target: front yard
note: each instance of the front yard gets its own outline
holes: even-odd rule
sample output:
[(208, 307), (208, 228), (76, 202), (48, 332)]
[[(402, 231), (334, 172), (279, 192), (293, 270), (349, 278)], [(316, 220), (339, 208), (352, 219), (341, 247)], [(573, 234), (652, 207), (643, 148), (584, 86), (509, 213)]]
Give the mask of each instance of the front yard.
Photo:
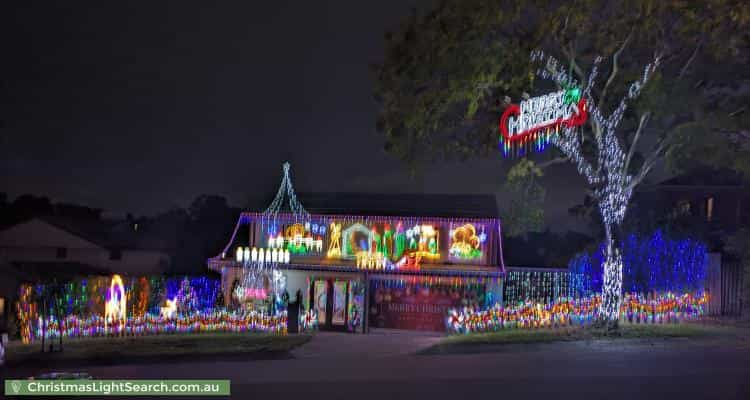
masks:
[(620, 325), (620, 330), (614, 335), (603, 330), (589, 327), (585, 328), (577, 327), (526, 329), (509, 329), (493, 332), (457, 335), (447, 336), (438, 343), (422, 351), (421, 354), (471, 353), (486, 351), (497, 351), (501, 345), (544, 343), (567, 341), (581, 341), (603, 339), (612, 340), (635, 339), (649, 339), (658, 340), (662, 339), (685, 338), (701, 339), (712, 338), (736, 339), (750, 342), (750, 328), (735, 326), (720, 326), (713, 324), (685, 323), (677, 324), (633, 324), (625, 323)]
[(21, 365), (96, 364), (115, 364), (138, 361), (154, 362), (184, 358), (217, 357), (233, 357), (246, 359), (261, 358), (287, 358), (292, 348), (304, 344), (311, 338), (307, 335), (290, 335), (286, 336), (261, 334), (208, 333), (204, 334), (182, 334), (132, 337), (67, 339), (63, 341), (63, 351), (41, 353), (41, 343), (23, 344), (19, 341), (9, 342), (6, 351), (6, 362), (9, 367)]

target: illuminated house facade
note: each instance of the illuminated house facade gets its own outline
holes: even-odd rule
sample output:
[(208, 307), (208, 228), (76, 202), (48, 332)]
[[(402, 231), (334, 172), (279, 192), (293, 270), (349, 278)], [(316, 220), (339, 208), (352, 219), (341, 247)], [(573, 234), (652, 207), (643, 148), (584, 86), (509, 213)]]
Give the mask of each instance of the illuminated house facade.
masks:
[(501, 301), (503, 266), (500, 228), (494, 196), (410, 195), (300, 195), (308, 208), (303, 207), (294, 192), (289, 175), (289, 165), (285, 163), (283, 180), (275, 199), (265, 212), (242, 212), (230, 241), (218, 256), (208, 260), (208, 268), (221, 273), (225, 301), (241, 307), (272, 307), (282, 299), (295, 302), (298, 295), (302, 310), (302, 325), (316, 324), (321, 329), (367, 332), (371, 327), (444, 331), (447, 309), (465, 306), (482, 306)]

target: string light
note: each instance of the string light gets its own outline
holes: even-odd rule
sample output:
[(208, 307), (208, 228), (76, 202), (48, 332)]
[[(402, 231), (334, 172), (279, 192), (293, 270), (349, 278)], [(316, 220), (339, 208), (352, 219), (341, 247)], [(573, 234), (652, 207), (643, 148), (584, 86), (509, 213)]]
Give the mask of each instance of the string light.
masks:
[(558, 298), (570, 295), (570, 284), (569, 273), (566, 271), (510, 271), (506, 273), (503, 285), (503, 300), (505, 304), (518, 304), (527, 302), (544, 303), (548, 303), (553, 301)]
[(477, 236), (477, 228), (472, 224), (464, 224), (464, 225), (450, 231), (451, 243), (449, 254), (455, 258), (462, 259), (474, 259), (481, 258), (483, 253), (480, 247), (486, 239), (486, 234), (483, 232)]
[[(616, 134), (616, 130), (623, 117), (629, 101), (635, 99), (652, 76), (660, 61), (659, 57), (645, 67), (641, 78), (631, 84), (626, 95), (622, 98), (617, 107), (609, 116), (605, 117), (591, 98), (592, 89), (597, 77), (602, 58), (597, 56), (581, 97), (587, 100), (582, 109), (590, 114), (595, 133), (596, 163), (592, 165), (584, 156), (580, 136), (576, 131), (576, 127), (563, 125), (563, 133), (551, 137), (551, 141), (576, 167), (578, 171), (594, 189), (594, 197), (597, 201), (605, 229), (606, 243), (606, 258), (604, 269), (602, 294), (603, 298), (601, 317), (616, 322), (622, 297), (622, 255), (614, 244), (614, 229), (622, 223), (637, 180), (627, 172), (627, 159)], [(562, 87), (577, 86), (576, 82), (553, 56), (546, 56), (542, 51), (534, 51), (531, 56), (531, 61), (540, 61), (546, 59), (545, 66), (536, 72), (541, 78), (551, 80)]]
[(499, 126), (501, 134), (500, 143), (504, 156), (513, 155), (521, 156), (530, 150), (543, 151), (550, 140), (551, 136), (558, 134), (561, 126), (571, 128), (583, 125), (587, 119), (586, 99), (581, 97), (581, 90), (573, 83), (564, 90), (522, 101), (520, 105), (510, 105), (501, 116)]
[(119, 329), (121, 329), (125, 323), (127, 310), (125, 290), (123, 286), (122, 278), (118, 274), (112, 276), (110, 287), (107, 293), (107, 300), (105, 304), (105, 314), (104, 318), (106, 331), (108, 323), (119, 322)]
[[(496, 331), (506, 329), (526, 329), (574, 326), (585, 326), (599, 319), (602, 311), (602, 299), (598, 295), (581, 299), (561, 298), (555, 302), (545, 303), (527, 302), (504, 307), (498, 304), (488, 309), (480, 310), (469, 307), (450, 309), (446, 320), (446, 330), (452, 334)], [(678, 295), (669, 292), (650, 296), (626, 294), (617, 314), (617, 319), (624, 322), (637, 323), (674, 323), (699, 317), (705, 314), (705, 307), (709, 299), (708, 293), (701, 292)]]
[(318, 329), (318, 318), (317, 311), (313, 308), (308, 307), (308, 311), (300, 315), (300, 325), (303, 332), (310, 332)]
[(262, 213), (267, 216), (271, 216), (275, 217), (282, 209), (285, 197), (288, 197), (289, 208), (294, 215), (303, 218), (309, 218), (309, 214), (298, 200), (291, 182), (290, 173), (290, 163), (286, 161), (283, 165), (283, 176), (281, 184), (274, 199), (267, 209)]
[[(674, 239), (666, 238), (660, 229), (649, 235), (628, 234), (619, 244), (623, 265), (623, 287), (630, 293), (641, 293), (674, 291), (678, 292), (703, 290), (708, 267), (708, 250), (705, 244), (693, 239)], [(576, 290), (577, 295), (586, 296), (602, 289), (602, 273), (604, 260), (606, 256), (606, 245), (601, 245), (598, 250), (592, 254), (586, 253), (580, 254), (571, 260), (568, 270), (574, 276), (580, 277), (581, 281)]]
[[(96, 315), (85, 317), (70, 315), (65, 317), (63, 323), (63, 337), (73, 338), (113, 336), (139, 336), (176, 333), (195, 333), (228, 332), (240, 333), (255, 332), (286, 334), (287, 316), (286, 311), (271, 315), (256, 311), (244, 312), (230, 312), (222, 310), (204, 312), (200, 311), (189, 314), (181, 314), (168, 318), (150, 314), (140, 317), (128, 317), (123, 325), (107, 327), (105, 318)], [(28, 343), (40, 339), (44, 336), (50, 339), (59, 337), (59, 322), (54, 315), (48, 317), (46, 334), (42, 333), (43, 322), (41, 316), (32, 334), (24, 338), (24, 342)]]
[[(220, 298), (221, 289), (220, 280), (204, 277), (189, 278), (185, 277), (166, 278), (162, 277), (124, 277), (116, 275), (111, 278), (105, 277), (93, 277), (77, 279), (64, 285), (60, 297), (62, 303), (67, 305), (63, 329), (69, 329), (67, 320), (82, 321), (96, 321), (97, 328), (103, 335), (106, 326), (107, 334), (126, 331), (130, 323), (147, 318), (164, 318), (193, 315), (198, 313), (207, 315), (221, 310), (222, 302)], [(39, 301), (48, 289), (43, 285), (35, 285), (23, 284), (19, 290), (19, 300), (16, 306), (22, 342), (28, 343), (43, 330), (44, 319), (39, 316)], [(53, 309), (54, 304), (48, 303), (47, 322), (55, 320)]]

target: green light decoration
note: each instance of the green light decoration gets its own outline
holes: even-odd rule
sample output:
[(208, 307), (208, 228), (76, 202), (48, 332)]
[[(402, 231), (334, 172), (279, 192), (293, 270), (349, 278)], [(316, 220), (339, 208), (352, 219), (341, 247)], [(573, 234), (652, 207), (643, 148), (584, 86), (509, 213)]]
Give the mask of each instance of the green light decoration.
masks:
[(564, 95), (563, 100), (565, 104), (573, 104), (578, 103), (581, 97), (581, 91), (579, 87), (574, 87), (570, 88), (567, 88)]
[(296, 244), (289, 242), (286, 247), (288, 249), (291, 254), (302, 255), (307, 253), (307, 249), (305, 244), (302, 243)]
[(385, 254), (384, 247), (383, 243), (381, 239), (381, 235), (373, 228), (372, 235), (372, 239), (375, 244), (376, 248), (377, 253)]
[(434, 237), (429, 239), (428, 247), (431, 254), (436, 254), (438, 253), (437, 247), (437, 243)]
[(393, 252), (393, 233), (391, 229), (389, 224), (385, 224), (384, 233), (382, 239), (384, 251), (383, 253), (386, 258), (390, 258), (390, 257)]
[(459, 258), (468, 260), (477, 259), (482, 257), (482, 253), (481, 249), (473, 248), (469, 246), (453, 246), (451, 249), (451, 254), (455, 257), (459, 257)]
[(343, 254), (349, 255), (354, 254), (352, 247), (351, 241), (349, 240), (345, 240), (343, 241), (344, 249)]
[(393, 261), (400, 259), (403, 255), (405, 251), (406, 245), (406, 236), (403, 230), (403, 225), (399, 222), (396, 229), (395, 242), (395, 247), (393, 257)]

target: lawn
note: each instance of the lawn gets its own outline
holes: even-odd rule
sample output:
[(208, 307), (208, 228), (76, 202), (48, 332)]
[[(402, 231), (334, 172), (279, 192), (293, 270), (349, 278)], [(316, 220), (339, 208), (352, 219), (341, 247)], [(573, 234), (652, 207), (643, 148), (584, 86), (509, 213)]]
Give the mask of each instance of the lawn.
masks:
[(436, 354), (490, 351), (497, 350), (501, 345), (544, 343), (605, 339), (610, 340), (633, 339), (705, 338), (730, 338), (742, 336), (747, 338), (749, 330), (732, 327), (689, 323), (677, 324), (660, 324), (654, 325), (622, 323), (619, 331), (615, 334), (609, 333), (602, 329), (574, 327), (556, 328), (543, 328), (530, 330), (520, 329), (511, 329), (494, 332), (447, 336), (438, 343), (422, 351), (421, 354)]
[(18, 341), (9, 342), (6, 351), (6, 360), (9, 366), (36, 364), (84, 364), (88, 363), (103, 364), (116, 364), (128, 362), (173, 360), (179, 358), (220, 357), (249, 358), (287, 358), (291, 349), (305, 343), (310, 339), (310, 335), (290, 335), (286, 336), (259, 334), (209, 333), (204, 334), (181, 334), (134, 337), (69, 339), (63, 341), (64, 352), (41, 353), (41, 343), (25, 345)]

